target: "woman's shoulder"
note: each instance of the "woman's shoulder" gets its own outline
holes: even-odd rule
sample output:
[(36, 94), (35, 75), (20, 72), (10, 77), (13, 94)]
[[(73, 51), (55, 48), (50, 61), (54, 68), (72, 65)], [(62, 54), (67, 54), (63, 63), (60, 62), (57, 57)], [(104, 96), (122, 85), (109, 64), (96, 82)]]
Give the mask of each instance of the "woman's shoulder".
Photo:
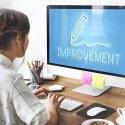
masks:
[(22, 76), (22, 75), (15, 71), (11, 69), (6, 69), (8, 68), (0, 70), (0, 77), (1, 75), (0, 80), (0, 87), (7, 91), (11, 91), (10, 90), (13, 84), (14, 85), (16, 83), (20, 83), (24, 82), (24, 80)]
[(23, 78), (22, 74), (21, 74), (16, 71), (12, 69), (11, 69), (7, 68), (9, 69), (5, 69), (1, 72), (5, 75), (7, 76), (5, 77), (10, 77), (11, 79), (22, 78), (23, 80)]

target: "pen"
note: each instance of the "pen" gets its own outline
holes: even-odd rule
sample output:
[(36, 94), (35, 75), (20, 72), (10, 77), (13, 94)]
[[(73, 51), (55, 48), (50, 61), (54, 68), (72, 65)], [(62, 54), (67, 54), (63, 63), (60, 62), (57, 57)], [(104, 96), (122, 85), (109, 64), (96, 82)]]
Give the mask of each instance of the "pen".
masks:
[(32, 59), (31, 65), (32, 64), (33, 69), (35, 69), (34, 63)]
[(31, 69), (32, 69), (28, 61), (27, 60), (27, 64), (30, 70)]
[(43, 69), (44, 61), (43, 63), (43, 59), (41, 62), (40, 69)]
[(32, 69), (30, 70), (33, 77), (36, 83), (39, 84), (40, 82), (40, 80), (37, 73), (33, 70)]

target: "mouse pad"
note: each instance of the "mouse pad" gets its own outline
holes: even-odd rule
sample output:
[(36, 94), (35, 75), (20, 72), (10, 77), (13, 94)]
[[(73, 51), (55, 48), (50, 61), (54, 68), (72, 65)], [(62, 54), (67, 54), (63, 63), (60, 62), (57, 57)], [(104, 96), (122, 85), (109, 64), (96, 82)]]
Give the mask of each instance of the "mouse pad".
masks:
[[(105, 118), (111, 114), (115, 112), (115, 110), (113, 108), (109, 107), (106, 106), (98, 103), (94, 103), (86, 107), (78, 112), (77, 111), (77, 115), (84, 117), (87, 119), (99, 118), (103, 118), (101, 119)], [(87, 111), (91, 109), (91, 108), (95, 108), (93, 107), (101, 107), (106, 109), (106, 110), (99, 113), (93, 116), (91, 116), (87, 115)]]

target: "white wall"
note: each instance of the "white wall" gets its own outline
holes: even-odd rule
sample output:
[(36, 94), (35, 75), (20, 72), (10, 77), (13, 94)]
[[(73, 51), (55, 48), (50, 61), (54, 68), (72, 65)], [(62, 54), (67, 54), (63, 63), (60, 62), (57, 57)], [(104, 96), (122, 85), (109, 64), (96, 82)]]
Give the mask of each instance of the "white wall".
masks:
[(9, 0), (0, 0), (0, 8), (3, 7), (8, 6), (6, 7), (12, 6), (11, 3), (11, 1)]

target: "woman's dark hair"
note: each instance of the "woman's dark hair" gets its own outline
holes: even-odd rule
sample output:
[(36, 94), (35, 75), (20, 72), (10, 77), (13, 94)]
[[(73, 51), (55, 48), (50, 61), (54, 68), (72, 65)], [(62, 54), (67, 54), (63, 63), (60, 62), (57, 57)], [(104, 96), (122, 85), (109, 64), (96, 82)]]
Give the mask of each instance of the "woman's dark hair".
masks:
[(23, 42), (26, 34), (29, 33), (30, 26), (28, 18), (24, 13), (11, 9), (7, 9), (3, 8), (1, 9), (0, 10), (0, 49), (3, 50), (7, 49), (9, 47), (10, 43), (12, 40), (13, 39), (17, 37), (15, 36), (19, 33), (21, 35), (22, 41), (22, 48), (24, 52)]

